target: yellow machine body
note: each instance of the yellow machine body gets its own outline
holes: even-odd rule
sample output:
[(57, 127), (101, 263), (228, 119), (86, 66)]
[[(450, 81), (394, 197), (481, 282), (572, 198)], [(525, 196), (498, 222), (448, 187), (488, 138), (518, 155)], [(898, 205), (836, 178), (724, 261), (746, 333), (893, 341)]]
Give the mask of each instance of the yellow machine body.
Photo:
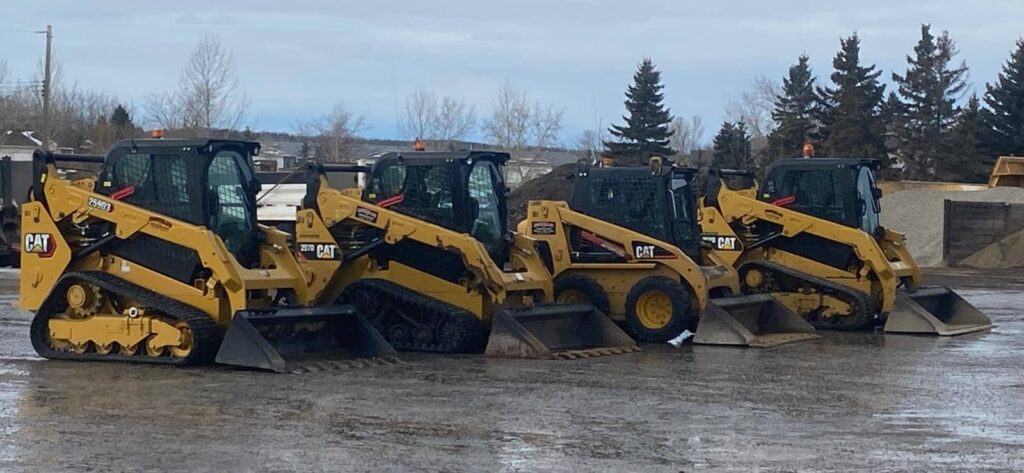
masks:
[[(606, 319), (605, 315), (586, 305), (554, 305), (552, 279), (533, 239), (510, 231), (502, 242), (505, 259), (499, 264), (492, 255), (498, 249), (490, 248), (472, 235), (403, 212), (401, 208), (369, 202), (359, 189), (333, 189), (322, 166), (307, 189), (308, 195), (297, 215), (295, 229), (296, 245), (303, 257), (303, 265), (312, 275), (312, 289), (320, 303), (340, 300), (357, 306), (396, 348), (421, 351), (452, 352), (483, 352), (492, 357), (569, 358), (636, 351), (636, 343)], [(457, 166), (472, 166), (472, 162), (493, 158), (492, 153), (470, 154), (460, 157), (433, 158), (431, 153), (422, 153), (408, 159), (436, 159), (439, 169)], [(406, 185), (413, 189), (423, 183), (409, 180)], [(332, 248), (327, 254), (320, 252), (316, 249)]]
[[(286, 295), (290, 305), (309, 305), (314, 299), (312, 274), (302, 268), (290, 248), (289, 234), (260, 226), (254, 266), (242, 266), (225, 244), (224, 240), (210, 229), (139, 206), (113, 195), (96, 192), (96, 179), (72, 181), (60, 177), (55, 156), (37, 152), (37, 180), (31, 200), (21, 207), (22, 236), (27, 246), (22, 258), (19, 307), (36, 313), (32, 329), (33, 345), (42, 356), (50, 358), (192, 364), (212, 361), (277, 371), (295, 371), (318, 361), (362, 358), (394, 359), (394, 351), (348, 307), (321, 307), (314, 311), (276, 307), (279, 298)], [(187, 282), (155, 269), (146, 263), (173, 256), (146, 254), (141, 262), (109, 250), (125, 242), (140, 239), (194, 253), (199, 270), (197, 278)], [(223, 145), (240, 153), (245, 142), (191, 142), (138, 140), (121, 148), (131, 154), (140, 148), (161, 150)], [(103, 162), (103, 157), (87, 157), (95, 162)], [(342, 339), (355, 343), (343, 346)]]
[[(705, 251), (706, 265), (699, 264), (677, 247), (632, 230), (609, 223), (570, 209), (568, 203), (551, 201), (530, 201), (526, 219), (518, 224), (518, 233), (528, 235), (544, 243), (550, 253), (552, 272), (556, 279), (556, 297), (563, 302), (588, 302), (604, 309), (613, 320), (626, 323), (634, 337), (647, 341), (663, 342), (675, 337), (685, 330), (695, 330), (697, 343), (757, 346), (763, 347), (817, 338), (812, 327), (768, 297), (747, 297), (743, 304), (719, 304), (732, 298), (711, 299), (710, 294), (737, 295), (741, 292), (738, 273), (713, 251)], [(586, 261), (571, 242), (573, 232), (590, 240), (602, 249), (607, 261)], [(743, 309), (734, 313), (722, 307)]]
[[(868, 317), (875, 317), (886, 322), (885, 330), (891, 332), (953, 335), (986, 329), (992, 325), (990, 319), (947, 288), (923, 288), (921, 272), (906, 247), (904, 235), (881, 227), (877, 235), (757, 199), (757, 187), (733, 191), (723, 185), (716, 194), (712, 205), (707, 196), (702, 200), (700, 216), (701, 230), (706, 239), (727, 243), (717, 248), (717, 253), (739, 271), (744, 290), (768, 290), (778, 300), (801, 315), (836, 321), (866, 310)], [(810, 256), (808, 241), (844, 248), (852, 255), (845, 267), (824, 263)], [(786, 274), (793, 279), (791, 290), (763, 289), (771, 271)], [(799, 239), (804, 243), (801, 248), (772, 244), (771, 240)], [(759, 234), (757, 229), (767, 226), (776, 230), (770, 236)], [(871, 320), (866, 320), (855, 328), (864, 328)], [(740, 268), (754, 268), (746, 272)]]

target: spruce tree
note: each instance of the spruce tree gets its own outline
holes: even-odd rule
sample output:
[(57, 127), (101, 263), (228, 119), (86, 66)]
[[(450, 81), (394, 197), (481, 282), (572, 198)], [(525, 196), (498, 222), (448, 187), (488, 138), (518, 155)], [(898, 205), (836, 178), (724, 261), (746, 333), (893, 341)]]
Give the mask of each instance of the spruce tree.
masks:
[(1017, 46), (1010, 58), (1004, 66), (995, 84), (988, 84), (984, 101), (989, 107), (990, 113), (986, 114), (986, 125), (992, 130), (991, 143), (989, 152), (994, 155), (998, 154), (1011, 155), (1024, 155), (1024, 38), (1017, 41)]
[(856, 33), (847, 38), (839, 40), (841, 47), (833, 61), (834, 72), (830, 75), (835, 88), (825, 87), (817, 90), (821, 99), (820, 117), (822, 145), (819, 154), (833, 156), (865, 157), (886, 160), (885, 127), (879, 115), (886, 87), (878, 82), (881, 72), (872, 65), (866, 68), (860, 64), (860, 40)]
[[(880, 121), (884, 124), (885, 134), (884, 132), (885, 147), (889, 150), (895, 150), (898, 155), (898, 150), (904, 149), (907, 144), (903, 141), (904, 135), (902, 132), (902, 128), (906, 122), (906, 114), (904, 105), (900, 100), (897, 92), (890, 92), (886, 100), (882, 104), (880, 108)], [(883, 166), (879, 171), (881, 177), (888, 179), (892, 179), (900, 176), (900, 169), (894, 169), (892, 161), (887, 155), (888, 167)]]
[(625, 105), (628, 113), (624, 118), (625, 126), (612, 125), (609, 131), (617, 140), (605, 143), (608, 153), (625, 164), (645, 164), (647, 159), (652, 155), (668, 156), (675, 152), (668, 146), (671, 133), (669, 127), (672, 117), (669, 110), (663, 103), (664, 98), (660, 76), (650, 58), (645, 58), (639, 65), (634, 75), (634, 84), (627, 89)]
[(898, 128), (900, 147), (896, 151), (904, 165), (903, 176), (910, 179), (935, 179), (940, 169), (950, 169), (959, 158), (954, 150), (946, 146), (949, 135), (957, 119), (958, 109), (955, 104), (962, 96), (966, 87), (967, 66), (963, 62), (951, 69), (950, 64), (957, 53), (955, 44), (946, 31), (937, 37), (930, 34), (930, 25), (923, 25), (921, 29), (922, 36), (914, 50), (914, 56), (907, 56), (908, 70), (904, 76), (893, 73), (893, 80), (898, 86), (898, 92), (903, 105), (903, 121)]
[(712, 165), (717, 168), (724, 169), (748, 169), (751, 162), (751, 140), (744, 123), (733, 123), (725, 121), (714, 139)]
[(117, 105), (113, 112), (109, 121), (115, 128), (115, 138), (119, 140), (133, 136), (134, 127), (135, 127), (129, 114), (125, 108), (121, 105)]
[(811, 73), (808, 55), (800, 55), (797, 64), (790, 67), (788, 76), (783, 81), (782, 95), (777, 96), (772, 116), (778, 126), (769, 136), (769, 159), (773, 160), (788, 157), (799, 157), (804, 144), (817, 141), (817, 128), (816, 117), (819, 99), (815, 91), (815, 78)]
[(972, 95), (967, 104), (960, 113), (954, 126), (946, 138), (946, 146), (953, 150), (957, 159), (939, 163), (938, 178), (945, 180), (955, 180), (969, 182), (986, 182), (996, 158), (987, 152), (987, 141), (991, 135), (986, 122), (987, 113), (981, 108), (981, 102), (976, 95)]

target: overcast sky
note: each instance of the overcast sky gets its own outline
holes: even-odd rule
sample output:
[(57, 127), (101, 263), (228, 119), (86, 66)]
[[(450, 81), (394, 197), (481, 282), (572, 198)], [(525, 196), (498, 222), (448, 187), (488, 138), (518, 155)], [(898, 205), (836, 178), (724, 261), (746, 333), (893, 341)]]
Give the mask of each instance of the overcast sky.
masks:
[[(145, 94), (173, 88), (187, 53), (202, 32), (215, 32), (235, 54), (243, 87), (253, 100), (247, 123), (254, 129), (292, 131), (297, 121), (327, 112), (338, 101), (367, 120), (369, 137), (396, 138), (396, 109), (416, 87), (454, 95), (473, 103), (482, 117), (489, 113), (494, 92), (505, 79), (517, 84), (537, 100), (566, 108), (562, 142), (572, 144), (581, 130), (621, 121), (623, 93), (640, 58), (651, 56), (662, 71), (667, 104), (676, 116), (702, 116), (708, 129), (704, 139), (709, 140), (724, 116), (724, 107), (760, 73), (779, 80), (802, 51), (809, 54), (819, 79), (827, 79), (840, 37), (858, 31), (862, 39), (862, 58), (887, 70), (905, 71), (905, 56), (918, 41), (920, 23), (932, 23), (934, 31), (949, 30), (971, 70), (971, 83), (981, 94), (1024, 31), (1024, 0), (899, 1), (859, 0), (838, 5), (831, 1), (703, 0), (622, 1), (576, 0), (333, 1), (185, 0), (154, 2), (120, 0), (5, 0), (0, 31), (54, 27), (55, 50), (67, 78), (84, 88), (101, 90), (133, 104), (140, 115)], [(0, 55), (19, 77), (31, 74), (43, 50), (42, 36), (0, 32)]]

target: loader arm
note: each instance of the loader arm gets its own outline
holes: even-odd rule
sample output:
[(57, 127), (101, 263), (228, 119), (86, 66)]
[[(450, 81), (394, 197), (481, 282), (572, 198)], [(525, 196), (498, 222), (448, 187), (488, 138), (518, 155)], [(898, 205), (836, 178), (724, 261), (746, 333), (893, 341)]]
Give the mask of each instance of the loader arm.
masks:
[[(891, 310), (900, 280), (897, 270), (903, 273), (913, 270), (902, 264), (894, 266), (874, 236), (857, 229), (774, 205), (723, 187), (717, 193), (717, 206), (702, 208), (702, 227), (718, 234), (728, 233), (737, 234), (730, 227), (735, 223), (747, 228), (760, 221), (779, 226), (778, 236), (792, 238), (803, 233), (850, 247), (863, 265), (856, 274), (857, 279), (867, 280), (872, 274), (876, 276), (882, 291), (880, 312), (886, 313)], [(753, 248), (748, 247), (722, 253), (734, 261)], [(891, 246), (892, 257), (898, 256), (905, 248)], [(745, 245), (765, 243), (763, 241), (744, 241)]]
[[(56, 166), (50, 162), (42, 176), (46, 206), (39, 202), (31, 202), (22, 210), (30, 234), (36, 226), (48, 221), (52, 225), (64, 222), (79, 224), (90, 219), (108, 222), (114, 227), (111, 239), (125, 240), (139, 234), (146, 235), (196, 251), (202, 266), (210, 270), (212, 274), (203, 287), (196, 287), (205, 303), (200, 304), (211, 316), (219, 317), (216, 286), (221, 284), (232, 310), (224, 314), (248, 308), (246, 291), (250, 290), (280, 288), (293, 289), (300, 301), (309, 300), (307, 285), (299, 275), (304, 274), (296, 261), (289, 256), (284, 233), (274, 231), (261, 251), (266, 269), (247, 269), (238, 265), (220, 238), (208, 229), (147, 210), (94, 192), (84, 186), (61, 179), (47, 177), (57, 175)], [(33, 289), (42, 286), (52, 286), (65, 269), (43, 265), (27, 265), (21, 281)], [(23, 290), (22, 305), (29, 310), (36, 310), (47, 296), (46, 291)], [(68, 266), (98, 249), (97, 247), (69, 255), (64, 264)], [(51, 216), (42, 216), (47, 211)], [(224, 324), (228, 320), (217, 320)]]
[[(325, 176), (321, 174), (315, 202), (317, 209), (301, 208), (297, 217), (297, 240), (300, 245), (304, 242), (315, 242), (319, 244), (332, 244), (334, 240), (330, 233), (331, 228), (341, 223), (353, 223), (381, 230), (382, 244), (395, 245), (404, 240), (411, 240), (456, 254), (460, 257), (465, 267), (492, 295), (496, 303), (502, 303), (510, 291), (538, 289), (547, 294), (551, 294), (550, 279), (538, 276), (546, 274), (546, 270), (536, 257), (528, 257), (533, 251), (533, 240), (519, 235), (513, 235), (513, 253), (511, 257), (513, 267), (521, 267), (522, 271), (505, 272), (494, 262), (483, 244), (469, 235), (451, 230), (393, 210), (366, 202), (351, 192), (331, 188)], [(341, 255), (339, 260), (324, 262), (310, 262), (321, 267), (315, 270), (315, 274), (333, 274), (348, 262), (342, 261), (353, 256)], [(322, 291), (320, 299), (325, 300), (335, 297), (340, 290), (335, 281), (321, 278), (317, 289)]]

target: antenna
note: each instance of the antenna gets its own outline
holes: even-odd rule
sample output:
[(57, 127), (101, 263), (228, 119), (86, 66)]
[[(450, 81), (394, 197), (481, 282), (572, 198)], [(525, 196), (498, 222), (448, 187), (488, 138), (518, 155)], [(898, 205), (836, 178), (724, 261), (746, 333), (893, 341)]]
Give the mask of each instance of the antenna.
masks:
[(52, 93), (51, 70), (52, 29), (52, 25), (47, 25), (45, 32), (46, 38), (46, 44), (44, 74), (44, 81), (42, 90), (43, 108), (43, 129), (42, 138), (44, 151), (50, 151), (50, 101)]

